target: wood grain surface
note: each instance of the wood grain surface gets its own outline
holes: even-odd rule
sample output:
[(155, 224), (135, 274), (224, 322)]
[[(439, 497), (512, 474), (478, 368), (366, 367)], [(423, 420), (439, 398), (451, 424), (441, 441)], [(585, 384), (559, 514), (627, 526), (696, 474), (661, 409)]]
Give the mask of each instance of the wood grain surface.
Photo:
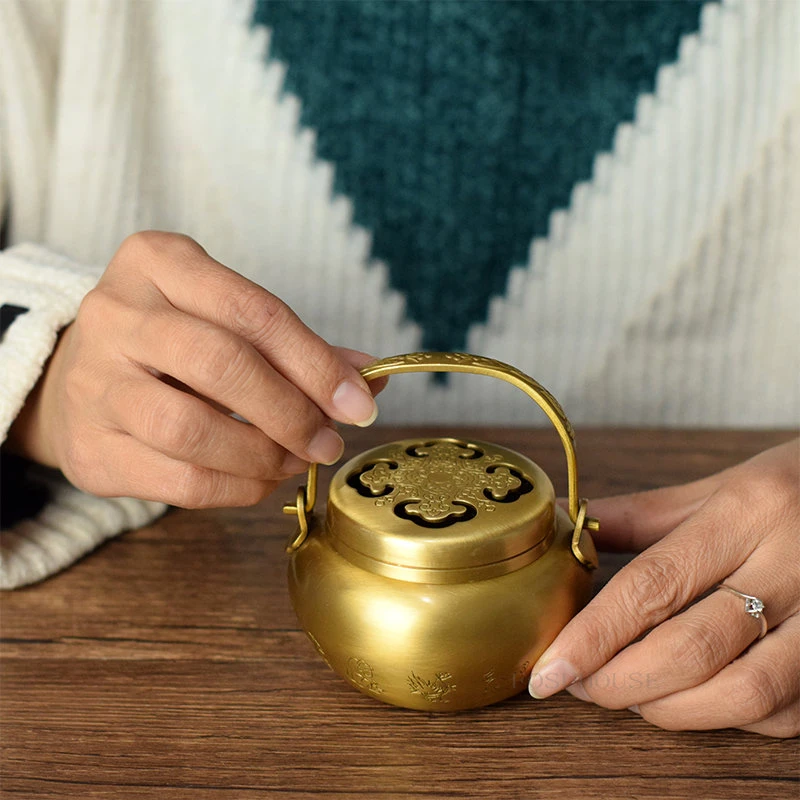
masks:
[[(627, 711), (608, 711), (563, 695), (537, 702), (524, 694), (490, 708), (448, 716), (394, 709), (358, 693), (327, 669), (297, 624), (286, 593), (284, 544), (293, 524), (279, 510), (294, 494), (288, 484), (257, 508), (171, 512), (153, 526), (122, 535), (64, 573), (40, 585), (2, 596), (0, 683), (2, 797), (191, 800), (254, 800), (258, 798), (618, 798), (709, 798), (753, 800), (800, 797), (800, 746), (797, 740), (775, 740), (734, 730), (698, 733), (665, 733)], [(591, 497), (676, 483), (707, 475), (791, 437), (789, 432), (586, 431), (577, 432), (582, 495)], [(565, 489), (565, 460), (555, 433), (546, 430), (472, 429), (458, 432), (509, 446), (531, 456)], [(350, 453), (420, 430), (379, 428), (347, 432)], [(598, 582), (605, 581), (622, 558), (606, 558)]]

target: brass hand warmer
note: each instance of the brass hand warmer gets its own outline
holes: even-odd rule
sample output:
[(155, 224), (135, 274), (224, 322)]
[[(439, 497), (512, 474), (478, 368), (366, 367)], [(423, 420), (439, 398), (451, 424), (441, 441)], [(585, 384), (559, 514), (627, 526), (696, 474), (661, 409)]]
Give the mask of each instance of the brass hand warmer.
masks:
[(419, 437), (392, 442), (362, 453), (344, 464), (332, 479), (324, 522), (314, 515), (317, 465), (310, 465), (307, 485), (297, 489), (296, 503), (283, 509), (298, 516), (298, 528), (289, 543), (289, 592), (300, 623), (326, 663), (360, 691), (390, 704), (430, 711), (454, 711), (491, 704), (522, 691), (537, 658), (591, 595), (591, 570), (598, 565), (590, 530), (598, 530), (598, 521), (586, 516), (587, 501), (579, 499), (573, 429), (557, 401), (544, 387), (515, 368), (496, 360), (459, 353), (416, 353), (379, 360), (360, 371), (366, 380), (404, 372), (465, 372), (496, 377), (517, 386), (541, 406), (559, 433), (567, 458), (568, 512), (557, 506), (551, 480), (533, 461), (507, 448), (471, 439)]

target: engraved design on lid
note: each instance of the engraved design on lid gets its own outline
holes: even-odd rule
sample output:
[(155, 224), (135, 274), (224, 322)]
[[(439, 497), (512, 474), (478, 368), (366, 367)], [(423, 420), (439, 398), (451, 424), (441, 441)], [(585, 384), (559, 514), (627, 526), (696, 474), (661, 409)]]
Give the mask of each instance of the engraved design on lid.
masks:
[(502, 455), (488, 454), (475, 445), (452, 439), (441, 439), (389, 449), (381, 459), (363, 464), (360, 469), (349, 476), (347, 483), (364, 497), (373, 497), (377, 507), (392, 505), (395, 514), (423, 527), (444, 527), (473, 518), (480, 512), (493, 512), (499, 503), (512, 503), (533, 489), (532, 480), (514, 467), (502, 463)]

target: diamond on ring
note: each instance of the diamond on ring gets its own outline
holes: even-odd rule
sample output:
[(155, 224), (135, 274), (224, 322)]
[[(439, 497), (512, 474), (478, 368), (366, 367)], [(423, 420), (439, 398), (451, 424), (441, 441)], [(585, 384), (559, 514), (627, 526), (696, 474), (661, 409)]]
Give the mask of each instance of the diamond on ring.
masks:
[(745, 609), (748, 614), (757, 617), (764, 611), (764, 605), (762, 601), (755, 597), (745, 597)]
[(725, 590), (741, 598), (745, 601), (744, 609), (746, 613), (755, 619), (760, 623), (761, 628), (758, 639), (763, 638), (767, 632), (768, 626), (766, 619), (763, 613), (765, 608), (764, 602), (757, 597), (745, 594), (723, 583), (719, 583), (716, 588)]

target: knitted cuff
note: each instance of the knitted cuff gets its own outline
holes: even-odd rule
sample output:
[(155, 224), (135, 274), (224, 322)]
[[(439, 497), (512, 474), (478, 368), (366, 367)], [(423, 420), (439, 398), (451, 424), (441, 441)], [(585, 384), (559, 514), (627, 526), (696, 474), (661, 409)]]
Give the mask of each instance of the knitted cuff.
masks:
[[(38, 379), (55, 344), (59, 331), (73, 320), (83, 297), (96, 283), (102, 270), (82, 266), (38, 246), (22, 245), (0, 252), (0, 399), (0, 440), (4, 441), (10, 427)], [(32, 517), (16, 522), (0, 532), (0, 589), (11, 589), (39, 581), (66, 567), (110, 537), (125, 530), (148, 524), (165, 511), (166, 504), (126, 498), (99, 498), (80, 491), (56, 471), (32, 467), (24, 479), (45, 487), (50, 498), (44, 508)]]
[(14, 589), (40, 581), (66, 568), (108, 539), (124, 531), (145, 526), (163, 514), (167, 506), (161, 503), (130, 498), (100, 498), (81, 491), (73, 486), (58, 472), (34, 466), (31, 470), (31, 482), (46, 487), (50, 494), (49, 502), (35, 517), (21, 521), (0, 532), (0, 590)]
[(11, 425), (37, 381), (54, 347), (59, 331), (74, 319), (82, 299), (98, 280), (102, 270), (81, 266), (42, 247), (25, 244), (0, 252), (0, 302), (5, 330), (0, 333), (0, 373), (4, 376), (0, 386), (0, 441), (4, 441)]

